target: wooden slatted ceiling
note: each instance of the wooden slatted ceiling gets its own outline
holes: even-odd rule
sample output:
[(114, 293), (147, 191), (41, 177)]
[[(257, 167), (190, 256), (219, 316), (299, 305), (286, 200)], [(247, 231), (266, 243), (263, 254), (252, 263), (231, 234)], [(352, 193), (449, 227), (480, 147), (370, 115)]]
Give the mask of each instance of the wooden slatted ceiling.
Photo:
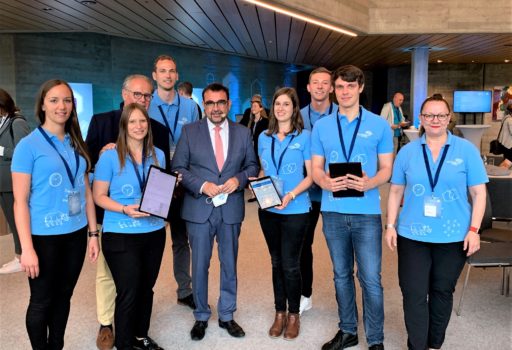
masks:
[[(512, 59), (512, 34), (422, 34), (400, 35), (364, 35), (354, 38), (346, 36), (237, 0), (98, 0), (95, 5), (82, 4), (80, 0), (0, 0), (1, 15), (0, 32), (94, 32), (211, 50), (268, 60), (310, 65), (323, 65), (332, 69), (342, 64), (353, 64), (363, 67), (399, 65), (410, 62), (411, 53), (406, 48), (426, 46), (431, 47), (430, 62), (442, 61), (448, 63), (502, 63), (505, 58)], [(46, 7), (51, 7), (52, 11), (42, 11)]]

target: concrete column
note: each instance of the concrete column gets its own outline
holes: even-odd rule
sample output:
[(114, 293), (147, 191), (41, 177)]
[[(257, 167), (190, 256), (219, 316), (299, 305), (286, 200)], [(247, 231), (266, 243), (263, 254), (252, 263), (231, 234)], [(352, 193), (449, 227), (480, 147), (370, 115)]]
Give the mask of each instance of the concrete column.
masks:
[(413, 114), (414, 124), (418, 128), (419, 122), (419, 117), (421, 105), (427, 96), (428, 86), (428, 67), (429, 47), (420, 47), (412, 49), (412, 58), (411, 60), (412, 64), (411, 71), (411, 110)]

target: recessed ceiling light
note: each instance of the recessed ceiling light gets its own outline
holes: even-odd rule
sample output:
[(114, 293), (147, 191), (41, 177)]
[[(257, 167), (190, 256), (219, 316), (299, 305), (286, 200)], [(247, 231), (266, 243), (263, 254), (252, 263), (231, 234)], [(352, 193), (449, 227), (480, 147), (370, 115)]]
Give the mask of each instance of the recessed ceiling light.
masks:
[(439, 59), (438, 58), (437, 63), (442, 63), (443, 61)]
[(509, 63), (511, 61), (509, 59), (505, 59), (504, 61), (505, 63)]

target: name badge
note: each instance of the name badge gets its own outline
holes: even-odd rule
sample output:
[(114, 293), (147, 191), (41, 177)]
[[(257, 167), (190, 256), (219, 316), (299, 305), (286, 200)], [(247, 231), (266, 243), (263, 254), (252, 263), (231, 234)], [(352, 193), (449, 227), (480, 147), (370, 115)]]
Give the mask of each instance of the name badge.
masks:
[(212, 198), (212, 204), (216, 207), (223, 205), (227, 202), (228, 194), (226, 193), (222, 193)]
[(441, 202), (440, 198), (434, 197), (426, 197), (424, 201), (424, 216), (429, 217), (441, 217)]
[(271, 176), (272, 182), (273, 182), (277, 192), (278, 192), (280, 198), (283, 198), (284, 192), (284, 181), (277, 176)]
[(80, 214), (81, 213), (80, 192), (78, 191), (71, 191), (68, 195), (68, 215), (71, 216), (75, 216)]

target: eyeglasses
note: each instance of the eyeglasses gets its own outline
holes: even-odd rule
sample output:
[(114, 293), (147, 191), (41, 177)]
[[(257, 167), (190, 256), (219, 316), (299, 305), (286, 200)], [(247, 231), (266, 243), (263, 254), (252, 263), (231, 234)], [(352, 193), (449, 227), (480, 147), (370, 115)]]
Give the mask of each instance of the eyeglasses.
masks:
[(437, 119), (442, 122), (447, 120), (450, 116), (450, 114), (436, 114), (438, 115), (432, 114), (421, 114), (426, 121), (431, 121), (435, 119), (433, 118), (437, 118)]
[(214, 106), (219, 107), (223, 107), (227, 106), (228, 101), (226, 100), (221, 100), (214, 102), (215, 101), (208, 101), (204, 102), (205, 107), (209, 108), (213, 108)]
[(142, 98), (143, 98), (147, 101), (151, 101), (151, 100), (153, 97), (153, 95), (148, 93), (145, 94), (141, 92), (137, 91), (132, 91), (126, 88), (124, 89), (131, 93), (132, 93), (134, 98), (138, 100), (139, 100)]

